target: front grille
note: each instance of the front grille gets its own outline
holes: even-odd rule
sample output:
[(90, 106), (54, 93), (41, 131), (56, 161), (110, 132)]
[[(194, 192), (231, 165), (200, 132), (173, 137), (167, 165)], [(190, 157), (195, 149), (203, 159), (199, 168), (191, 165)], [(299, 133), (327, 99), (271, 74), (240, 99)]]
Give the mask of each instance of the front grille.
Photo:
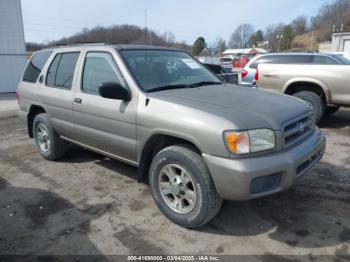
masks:
[(308, 114), (300, 117), (292, 121), (287, 123), (284, 128), (284, 145), (285, 147), (289, 147), (299, 142), (307, 137), (312, 134), (315, 128), (315, 125), (312, 114)]

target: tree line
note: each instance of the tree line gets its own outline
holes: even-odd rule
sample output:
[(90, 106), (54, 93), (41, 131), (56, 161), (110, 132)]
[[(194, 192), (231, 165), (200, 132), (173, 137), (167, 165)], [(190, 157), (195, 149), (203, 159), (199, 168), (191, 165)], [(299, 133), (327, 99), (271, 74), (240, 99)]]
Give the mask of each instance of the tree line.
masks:
[(84, 28), (79, 32), (69, 37), (65, 37), (60, 39), (43, 44), (41, 44), (30, 42), (26, 44), (28, 51), (33, 51), (48, 47), (85, 43), (97, 43), (120, 44), (141, 44), (163, 46), (174, 47), (188, 51), (192, 49), (184, 42), (177, 42), (175, 35), (171, 32), (164, 32), (162, 35), (148, 29), (133, 25), (114, 25), (109, 27), (97, 26), (91, 29)]
[[(247, 23), (239, 25), (234, 31), (231, 36), (227, 41), (220, 37), (219, 36), (209, 49), (215, 54), (220, 54), (228, 48), (240, 48), (263, 47), (273, 52), (289, 50), (297, 46), (293, 46), (293, 41), (296, 36), (315, 31), (320, 31), (315, 42), (329, 41), (333, 32), (350, 31), (350, 0), (338, 0), (333, 3), (327, 4), (320, 8), (317, 14), (310, 18), (304, 15), (302, 15), (294, 19), (291, 23), (287, 24), (281, 22), (279, 23), (269, 25), (264, 29), (260, 29), (256, 31), (253, 25)], [(204, 50), (200, 48), (206, 46), (204, 37), (199, 37), (193, 45), (193, 52), (196, 56)], [(200, 42), (204, 40), (204, 44)], [(303, 48), (301, 45), (299, 48)]]

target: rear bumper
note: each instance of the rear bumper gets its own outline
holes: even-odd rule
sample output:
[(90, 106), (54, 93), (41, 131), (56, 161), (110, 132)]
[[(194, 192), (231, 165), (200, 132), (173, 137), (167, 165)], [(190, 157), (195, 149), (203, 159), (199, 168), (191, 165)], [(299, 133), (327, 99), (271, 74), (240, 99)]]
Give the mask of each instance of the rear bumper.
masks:
[[(232, 200), (246, 200), (261, 197), (282, 191), (287, 189), (293, 185), (296, 179), (310, 171), (322, 157), (324, 153), (326, 144), (326, 138), (317, 127), (315, 133), (301, 144), (284, 152), (280, 152), (260, 157), (240, 159), (232, 159), (217, 157), (205, 154), (203, 156), (211, 173), (217, 192), (223, 199)], [(255, 185), (261, 186), (267, 190), (256, 190)]]
[(255, 82), (251, 82), (241, 81), (238, 83), (240, 86), (251, 87), (256, 88), (256, 83)]

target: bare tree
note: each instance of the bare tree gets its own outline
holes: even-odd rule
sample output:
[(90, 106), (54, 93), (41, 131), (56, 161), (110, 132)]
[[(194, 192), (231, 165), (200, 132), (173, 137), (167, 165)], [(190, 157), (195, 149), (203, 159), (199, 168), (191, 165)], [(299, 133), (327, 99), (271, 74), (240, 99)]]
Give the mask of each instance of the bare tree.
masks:
[(176, 38), (174, 34), (171, 32), (164, 32), (162, 36), (162, 37), (165, 41), (167, 44), (167, 46), (174, 46), (176, 42)]
[(283, 30), (285, 26), (283, 23), (278, 23), (280, 24), (273, 24), (266, 27), (265, 32), (265, 41), (269, 42), (268, 43), (268, 47), (267, 48), (272, 51), (277, 51), (280, 43), (281, 38), (280, 40), (279, 36), (281, 36), (283, 32)]
[(350, 30), (350, 0), (339, 0), (334, 3), (325, 5), (320, 9), (317, 15), (311, 18), (312, 29), (316, 30), (317, 29), (322, 31), (323, 33), (320, 40), (329, 40), (330, 36), (333, 31), (333, 25), (335, 31), (339, 31), (343, 24), (343, 30)]
[(300, 16), (298, 17), (292, 21), (291, 25), (293, 29), (294, 34), (298, 35), (303, 34), (307, 32), (307, 28), (308, 18), (305, 16)]
[(227, 47), (226, 45), (226, 41), (223, 39), (219, 37), (218, 37), (214, 43), (212, 47), (212, 51), (213, 50), (215, 55), (220, 55), (225, 51)]
[(231, 36), (230, 40), (229, 41), (229, 46), (232, 48), (245, 48), (249, 47), (249, 41), (251, 37), (254, 33), (254, 27), (250, 24), (240, 24)]

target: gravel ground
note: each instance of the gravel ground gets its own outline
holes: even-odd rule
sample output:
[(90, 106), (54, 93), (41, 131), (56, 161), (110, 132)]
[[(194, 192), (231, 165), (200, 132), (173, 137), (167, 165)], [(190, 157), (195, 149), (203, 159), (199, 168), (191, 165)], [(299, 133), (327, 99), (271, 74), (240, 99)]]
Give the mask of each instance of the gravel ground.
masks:
[[(73, 148), (64, 159), (57, 162), (44, 161), (36, 151), (33, 141), (28, 139), (25, 128), (17, 117), (0, 117), (0, 254), (47, 255), (86, 254), (104, 255), (123, 254), (178, 254), (239, 255), (254, 255), (257, 261), (280, 261), (327, 260), (350, 261), (350, 111), (343, 110), (331, 117), (324, 120), (320, 125), (327, 137), (327, 148), (324, 158), (310, 174), (300, 179), (293, 188), (286, 192), (261, 199), (245, 202), (225, 202), (219, 216), (206, 226), (197, 230), (188, 230), (173, 224), (164, 217), (154, 204), (147, 186), (136, 181), (137, 170), (130, 166), (80, 148)], [(272, 258), (266, 255), (277, 255)]]

